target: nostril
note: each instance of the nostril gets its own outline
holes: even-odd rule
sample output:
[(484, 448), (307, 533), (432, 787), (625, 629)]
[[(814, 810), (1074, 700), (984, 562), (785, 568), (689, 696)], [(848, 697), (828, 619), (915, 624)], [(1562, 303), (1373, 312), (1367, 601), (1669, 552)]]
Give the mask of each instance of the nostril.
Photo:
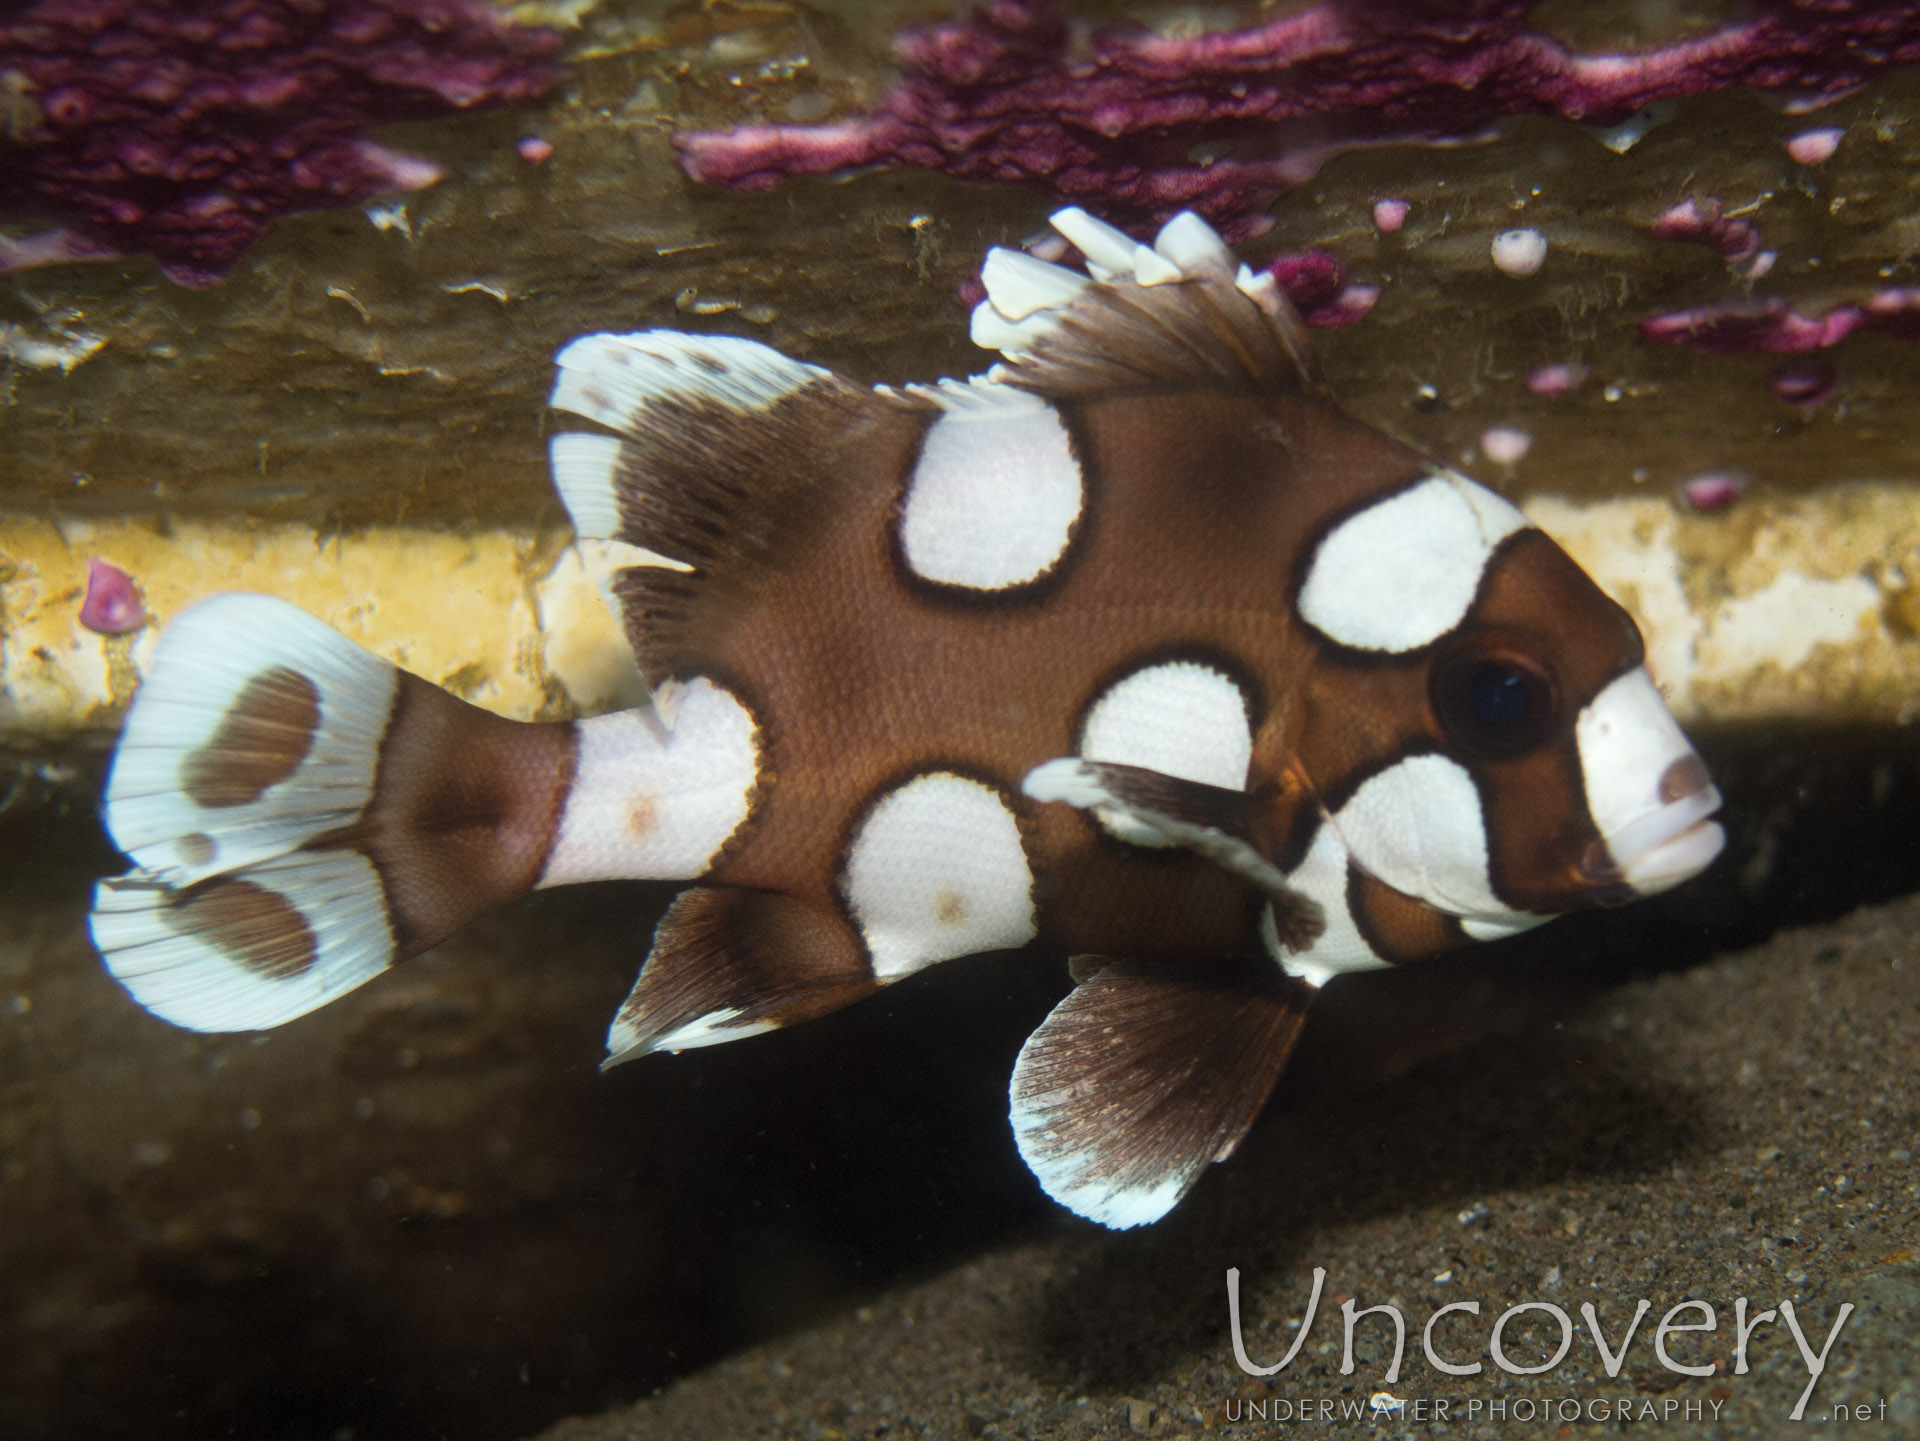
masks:
[(1705, 764), (1697, 754), (1690, 753), (1668, 765), (1660, 780), (1658, 790), (1659, 801), (1663, 804), (1671, 804), (1705, 790), (1712, 782)]
[(1605, 840), (1596, 838), (1584, 848), (1578, 862), (1578, 867), (1582, 880), (1588, 884), (1595, 885), (1621, 882), (1621, 873)]

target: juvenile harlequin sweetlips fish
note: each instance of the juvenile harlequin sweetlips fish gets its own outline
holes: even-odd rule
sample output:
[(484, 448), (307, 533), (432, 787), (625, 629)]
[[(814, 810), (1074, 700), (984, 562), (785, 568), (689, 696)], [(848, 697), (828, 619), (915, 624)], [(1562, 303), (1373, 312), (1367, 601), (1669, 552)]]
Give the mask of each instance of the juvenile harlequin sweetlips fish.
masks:
[(1635, 622), (1509, 502), (1341, 412), (1328, 398), (1292, 308), (1189, 214), (1147, 246), (1072, 208), (1052, 222), (1086, 257), (1088, 275), (994, 249), (972, 335), (1004, 359), (969, 381), (870, 389), (747, 340), (656, 331), (585, 336), (562, 350), (551, 406), (577, 423), (551, 440), (552, 472), (580, 537), (629, 547), (611, 590), (654, 704), (570, 723), (513, 723), (381, 661), (280, 600), (221, 595), (175, 620), (128, 717), (106, 793), (107, 824), (138, 869), (98, 888), (92, 933), (112, 972), (140, 1003), (176, 1024), (209, 1032), (270, 1027), (303, 1015), (531, 888), (616, 878), (686, 881), (610, 1031), (608, 1064), (747, 1036), (833, 1011), (934, 963), (1005, 947), (1069, 958), (1076, 985), (1024, 1046), (1012, 1075), (1011, 1116), (1020, 1149), (1049, 1195), (1113, 1228), (1155, 1221), (1235, 1146), (1264, 1104), (1318, 988), (1340, 973), (1399, 963), (1665, 889), (1701, 871), (1721, 849), (1717, 793), (1648, 674)]

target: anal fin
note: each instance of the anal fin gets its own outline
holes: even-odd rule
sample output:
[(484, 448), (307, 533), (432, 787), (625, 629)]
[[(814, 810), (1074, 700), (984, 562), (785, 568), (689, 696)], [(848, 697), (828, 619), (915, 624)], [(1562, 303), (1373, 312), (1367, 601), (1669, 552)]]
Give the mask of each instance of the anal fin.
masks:
[(1047, 1193), (1071, 1211), (1118, 1230), (1158, 1221), (1193, 1186), (1208, 1164), (1229, 1157), (1260, 1112), (1300, 1031), (1313, 988), (1283, 975), (1269, 960), (1115, 961), (1079, 970), (1085, 977), (1026, 1042), (1015, 1065), (1011, 1089), (1011, 1117), (1019, 1150)]
[(775, 892), (736, 887), (696, 887), (680, 894), (656, 929), (653, 947), (634, 987), (609, 1028), (607, 1067), (656, 1051), (675, 1051), (723, 1042), (811, 1019), (843, 1007), (879, 988), (862, 947), (843, 918)]

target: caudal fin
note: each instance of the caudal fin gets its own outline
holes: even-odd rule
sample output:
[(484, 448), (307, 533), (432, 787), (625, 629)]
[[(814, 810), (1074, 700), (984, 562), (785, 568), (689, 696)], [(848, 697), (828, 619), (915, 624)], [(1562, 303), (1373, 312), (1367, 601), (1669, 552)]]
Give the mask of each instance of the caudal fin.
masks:
[(474, 707), (370, 654), (296, 607), (262, 596), (225, 594), (186, 611), (169, 627), (125, 724), (104, 798), (106, 826), (137, 868), (96, 888), (91, 931), (110, 971), (139, 1003), (177, 1025), (201, 1032), (276, 1026), (318, 1007), (437, 942), (473, 916), (531, 889), (541, 879), (575, 771), (575, 727), (511, 722)]

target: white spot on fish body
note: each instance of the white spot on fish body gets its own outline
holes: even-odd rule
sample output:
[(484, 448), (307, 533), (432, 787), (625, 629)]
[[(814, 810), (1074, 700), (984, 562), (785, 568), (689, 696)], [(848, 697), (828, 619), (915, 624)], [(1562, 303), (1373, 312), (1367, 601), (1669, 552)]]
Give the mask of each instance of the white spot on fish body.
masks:
[(1263, 944), (1286, 972), (1319, 987), (1337, 974), (1381, 968), (1390, 964), (1373, 951), (1361, 935), (1349, 909), (1347, 889), (1349, 854), (1334, 826), (1322, 822), (1302, 863), (1287, 876), (1288, 883), (1321, 904), (1327, 928), (1305, 951), (1289, 952), (1279, 944), (1271, 906), (1263, 911), (1261, 929)]
[(1319, 542), (1298, 602), (1302, 619), (1329, 639), (1355, 649), (1401, 652), (1434, 642), (1458, 625), (1471, 605), (1487, 561), (1500, 541), (1528, 524), (1522, 514), (1508, 502), (1461, 476), (1437, 474), (1366, 508), (1341, 521)]
[(948, 408), (929, 429), (908, 486), (899, 525), (905, 561), (917, 575), (939, 583), (995, 590), (1035, 580), (1060, 561), (1084, 502), (1081, 471), (1064, 424), (1051, 406), (1011, 388), (982, 383), (927, 392), (943, 399)]
[[(1082, 725), (1080, 755), (1089, 760), (1136, 766), (1170, 776), (1234, 790), (1244, 790), (1253, 751), (1247, 699), (1237, 683), (1221, 671), (1191, 660), (1152, 665), (1131, 673), (1104, 691), (1090, 708)], [(1101, 823), (1114, 835), (1141, 845), (1164, 846), (1170, 842), (1147, 828), (1122, 816), (1101, 814)]]
[(539, 886), (549, 886), (604, 879), (692, 879), (702, 874), (723, 845), (746, 818), (758, 767), (757, 729), (751, 713), (725, 689), (702, 677), (682, 688), (672, 731), (665, 730), (650, 710), (636, 709), (591, 718), (577, 723), (578, 759), (562, 816)]
[(876, 979), (893, 981), (933, 963), (973, 953), (1022, 946), (1036, 934), (1031, 875), (1014, 815), (995, 789), (949, 772), (933, 772), (910, 779), (884, 796), (862, 822), (848, 851), (841, 886), (850, 912), (865, 940)]
[(1340, 838), (1360, 866), (1387, 885), (1446, 914), (1511, 928), (1530, 916), (1507, 905), (1491, 889), (1487, 833), (1479, 792), (1468, 770), (1448, 757), (1425, 753), (1404, 759), (1365, 781), (1332, 819)]

